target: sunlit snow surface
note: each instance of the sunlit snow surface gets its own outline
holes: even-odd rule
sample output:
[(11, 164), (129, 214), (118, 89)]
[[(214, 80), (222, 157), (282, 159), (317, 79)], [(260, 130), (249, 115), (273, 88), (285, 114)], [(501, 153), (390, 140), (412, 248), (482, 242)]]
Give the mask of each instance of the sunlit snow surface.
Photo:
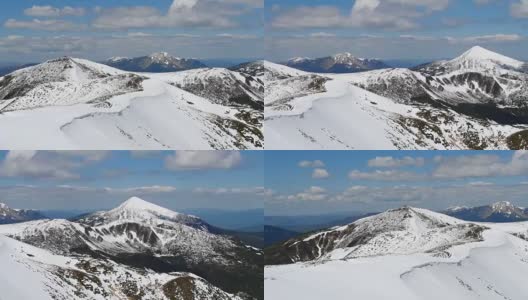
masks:
[[(412, 98), (423, 93), (431, 99), (445, 101), (451, 105), (462, 103), (480, 104), (495, 100), (498, 105), (521, 105), (511, 101), (522, 101), (528, 94), (528, 75), (522, 69), (524, 63), (478, 47), (474, 47), (455, 59), (431, 64), (420, 72), (407, 69), (386, 69), (350, 74), (311, 74), (266, 61), (265, 122), (266, 149), (355, 149), (360, 150), (395, 149), (509, 149), (508, 137), (527, 129), (525, 125), (505, 125), (489, 120), (472, 117), (449, 109), (436, 107), (430, 103), (410, 104)], [(313, 78), (325, 78), (324, 90), (312, 88), (319, 83)], [(493, 95), (494, 90), (500, 91), (500, 98)], [(434, 79), (427, 72), (435, 72)]]
[[(502, 224), (482, 223), (488, 228), (482, 233), (483, 240), (478, 242), (458, 243), (443, 250), (450, 255), (436, 255), (432, 252), (419, 251), (407, 254), (396, 254), (399, 250), (391, 247), (399, 243), (388, 243), (384, 254), (378, 253), (369, 256), (352, 258), (332, 258), (341, 257), (342, 249), (334, 250), (340, 255), (328, 255), (324, 258), (309, 262), (278, 266), (269, 266), (265, 268), (265, 298), (272, 300), (291, 299), (333, 299), (337, 300), (354, 299), (403, 299), (408, 300), (431, 299), (513, 299), (528, 299), (528, 287), (525, 282), (525, 278), (528, 273), (528, 242), (524, 239), (519, 238), (512, 234), (527, 233), (528, 223), (514, 223)], [(424, 230), (423, 226), (410, 226), (405, 230), (416, 233)], [(438, 245), (451, 239), (448, 235), (437, 235)], [(434, 219), (440, 215), (421, 210), (423, 214)], [(442, 217), (441, 221), (452, 222), (452, 218)], [(367, 223), (373, 220), (372, 217), (359, 222)], [(399, 235), (394, 235), (393, 239), (400, 239)], [(381, 224), (371, 224), (371, 226), (381, 226)], [(419, 239), (413, 242), (420, 244)], [(461, 224), (469, 222), (457, 221)], [(374, 244), (382, 245), (374, 240)], [(388, 223), (382, 226), (392, 226)]]
[[(16, 87), (12, 93), (30, 86), (31, 90), (22, 96), (0, 101), (0, 149), (92, 149), (96, 150), (117, 149), (251, 149), (262, 148), (263, 143), (259, 124), (250, 124), (236, 115), (246, 112), (257, 115), (263, 112), (218, 104), (213, 101), (182, 90), (173, 84), (180, 78), (185, 78), (184, 73), (176, 74), (169, 73), (161, 75), (125, 72), (81, 59), (64, 58), (14, 72), (10, 75), (16, 79), (11, 84)], [(223, 69), (213, 74), (243, 77), (237, 73)], [(7, 76), (0, 79), (0, 93), (2, 83), (12, 80)], [(194, 77), (196, 81), (203, 79)]]
[[(233, 252), (242, 249), (247, 253), (260, 251), (235, 242), (229, 237), (210, 233), (205, 223), (195, 217), (178, 213), (134, 197), (114, 209), (90, 215), (76, 222), (64, 220), (41, 220), (0, 226), (0, 300), (64, 299), (115, 300), (135, 299), (152, 300), (179, 299), (178, 286), (188, 293), (192, 293), (193, 299), (216, 300), (243, 300), (239, 296), (228, 293), (213, 285), (203, 278), (189, 272), (156, 272), (148, 268), (137, 268), (115, 261), (111, 258), (111, 254), (122, 255), (129, 253), (150, 253), (151, 257), (178, 256), (190, 262), (218, 264), (227, 267), (240, 263), (243, 259), (233, 256)], [(93, 256), (76, 253), (71, 249), (84, 244), (90, 249), (105, 254), (101, 256)], [(157, 237), (159, 242), (153, 245), (141, 240), (140, 228)], [(112, 229), (121, 225), (131, 225), (129, 229), (121, 231)], [(170, 286), (176, 279), (184, 282)], [(223, 249), (228, 254), (220, 253)]]

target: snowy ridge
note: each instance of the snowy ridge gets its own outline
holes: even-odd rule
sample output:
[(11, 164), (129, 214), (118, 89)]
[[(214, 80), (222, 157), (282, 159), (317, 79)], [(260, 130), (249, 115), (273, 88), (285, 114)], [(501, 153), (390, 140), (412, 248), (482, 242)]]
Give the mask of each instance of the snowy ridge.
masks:
[[(355, 222), (357, 229), (351, 229), (347, 226), (334, 228), (306, 238), (316, 240), (323, 236), (328, 239), (327, 243), (312, 244), (316, 253), (323, 247), (335, 243), (329, 237), (339, 231), (348, 234), (363, 227), (369, 227), (373, 236), (365, 236), (344, 249), (357, 249), (363, 245), (370, 245), (368, 250), (379, 249), (391, 249), (387, 253), (372, 252), (367, 256), (343, 256), (351, 252), (337, 249), (322, 258), (310, 262), (265, 267), (265, 294), (274, 299), (288, 299), (294, 296), (310, 300), (325, 297), (340, 300), (353, 298), (364, 299), (404, 299), (408, 300), (431, 299), (523, 299), (528, 293), (526, 286), (518, 277), (528, 271), (528, 246), (527, 223), (484, 224), (467, 222), (423, 209), (411, 208), (401, 208)], [(424, 239), (425, 233), (436, 229), (430, 240)], [(402, 247), (409, 247), (409, 251), (401, 252)], [(354, 282), (354, 288), (350, 289), (350, 282)], [(384, 288), (378, 288), (381, 281)], [(408, 234), (398, 234), (402, 230)], [(383, 232), (388, 232), (382, 240)], [(283, 249), (283, 253), (293, 253)], [(427, 246), (439, 246), (432, 249)], [(335, 239), (339, 242), (344, 239)], [(295, 240), (300, 243), (300, 238)]]
[[(401, 255), (417, 253), (432, 253), (436, 255), (444, 255), (444, 250), (454, 245), (478, 241), (480, 233), (485, 228), (472, 224), (467, 224), (460, 220), (426, 210), (415, 208), (406, 207), (400, 209), (390, 210), (384, 213), (362, 219), (345, 226), (337, 227), (301, 238), (288, 241), (279, 247), (279, 252), (267, 253), (270, 261), (276, 256), (278, 263), (285, 262), (290, 258), (292, 262), (301, 261), (321, 261), (385, 255)], [(288, 253), (287, 257), (280, 257), (282, 253)]]
[[(212, 71), (221, 89), (209, 85), (208, 76), (201, 73), (195, 76), (198, 83), (194, 89), (183, 90), (182, 75), (177, 73), (153, 74), (124, 72), (111, 67), (80, 59), (62, 58), (14, 72), (0, 79), (0, 127), (18, 129), (5, 132), (0, 138), (0, 146), (11, 149), (59, 149), (63, 150), (84, 149), (204, 149), (259, 149), (263, 147), (263, 136), (261, 131), (263, 111), (258, 89), (245, 84), (246, 76), (224, 69)], [(38, 124), (38, 131), (32, 126), (26, 124)]]
[[(237, 240), (213, 231), (217, 230), (195, 217), (181, 214), (134, 197), (112, 210), (87, 216), (75, 221), (61, 220), (43, 220), (0, 226), (0, 261), (3, 266), (18, 265), (12, 270), (19, 270), (20, 274), (32, 273), (35, 280), (27, 283), (34, 288), (28, 295), (47, 295), (37, 298), (42, 299), (72, 298), (79, 299), (153, 299), (187, 299), (188, 295), (194, 295), (192, 299), (238, 300), (247, 299), (261, 299), (255, 289), (256, 279), (261, 275), (255, 270), (260, 269), (254, 261), (262, 255), (259, 249), (248, 247)], [(0, 280), (3, 298), (5, 290), (16, 299), (30, 299), (18, 285), (5, 286), (9, 281)], [(219, 278), (246, 281), (244, 288)], [(200, 274), (203, 266), (208, 266), (204, 277), (193, 275), (195, 268)], [(6, 251), (5, 244), (13, 247)], [(244, 279), (237, 275), (243, 271)], [(17, 247), (16, 254), (12, 252)]]
[[(284, 66), (279, 68), (269, 63), (268, 80), (266, 87), (266, 118), (264, 124), (268, 149), (356, 149), (360, 150), (379, 149), (528, 149), (528, 141), (523, 136), (528, 127), (528, 118), (522, 117), (528, 89), (528, 74), (482, 59), (485, 64), (493, 64), (493, 69), (458, 69), (450, 73), (448, 64), (441, 62), (423, 66), (415, 70), (403, 69), (386, 69), (350, 74), (332, 74), (296, 73), (295, 69)], [(370, 128), (368, 134), (361, 128)]]
[(190, 293), (201, 299), (242, 300), (238, 296), (227, 293), (212, 285), (203, 279), (191, 273), (179, 273), (163, 274), (150, 271), (143, 271), (118, 264), (108, 260), (98, 260), (85, 257), (67, 257), (58, 255), (0, 235), (0, 264), (11, 271), (0, 274), (0, 285), (2, 296), (11, 299), (29, 300), (38, 299), (92, 299), (96, 300), (111, 299), (127, 300), (131, 297), (141, 297), (135, 299), (152, 300), (164, 300)]

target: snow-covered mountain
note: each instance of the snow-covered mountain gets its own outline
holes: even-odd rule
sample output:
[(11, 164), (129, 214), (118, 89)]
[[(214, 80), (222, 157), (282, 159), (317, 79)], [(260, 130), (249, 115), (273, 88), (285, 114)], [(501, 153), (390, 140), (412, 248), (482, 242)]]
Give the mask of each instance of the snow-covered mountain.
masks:
[(489, 222), (511, 222), (528, 221), (528, 209), (514, 206), (513, 204), (507, 201), (502, 201), (489, 205), (474, 207), (452, 207), (447, 209), (444, 213), (451, 216), (468, 221)]
[(528, 295), (528, 287), (517, 277), (528, 272), (528, 223), (472, 223), (423, 209), (404, 207), (359, 220), (346, 226), (336, 227), (295, 238), (265, 250), (265, 294), (267, 299), (320, 299), (324, 297), (334, 299), (404, 299), (408, 300), (431, 299), (522, 299)]
[[(35, 272), (44, 288), (34, 292), (48, 292), (50, 299), (65, 298), (72, 294), (79, 295), (76, 299), (159, 299), (262, 299), (262, 255), (260, 250), (245, 245), (233, 237), (195, 217), (178, 213), (134, 197), (112, 210), (93, 214), (74, 221), (60, 220), (44, 220), (0, 226), (0, 260), (6, 260), (13, 264), (20, 263), (19, 269), (26, 267), (26, 272)], [(18, 250), (18, 255), (9, 257), (11, 253), (2, 251), (2, 242)], [(6, 287), (16, 296), (16, 286)], [(22, 296), (25, 291), (18, 291)]]
[(528, 75), (522, 62), (507, 58), (476, 46), (456, 59), (421, 66), (415, 69), (383, 69), (351, 74), (327, 74), (307, 73), (299, 74), (297, 70), (268, 63), (271, 80), (266, 89), (265, 130), (268, 149), (528, 149), (528, 109), (525, 100), (528, 96)]
[(362, 219), (350, 224), (308, 234), (301, 237), (292, 239), (277, 246), (267, 249), (265, 255), (266, 264), (286, 264), (305, 261), (322, 261), (330, 259), (349, 259), (361, 257), (392, 255), (398, 254), (403, 255), (421, 252), (437, 253), (444, 256), (443, 249), (457, 244), (478, 241), (484, 228), (478, 225), (463, 222), (447, 216), (416, 208), (404, 207)]
[(0, 126), (5, 129), (0, 137), (0, 147), (8, 149), (153, 149), (259, 149), (263, 147), (262, 123), (263, 117), (263, 92), (246, 83), (247, 79), (245, 74), (225, 69), (203, 69), (170, 73), (130, 73), (85, 60), (66, 57), (48, 61), (42, 64), (19, 70), (0, 78)]
[(352, 73), (378, 69), (389, 68), (383, 61), (375, 59), (359, 58), (354, 56), (350, 53), (341, 53), (332, 56), (317, 58), (296, 57), (289, 60), (284, 64), (290, 67), (309, 72), (324, 73)]
[(208, 67), (198, 60), (194, 59), (182, 58), (172, 56), (165, 52), (161, 52), (159, 53), (154, 53), (150, 55), (135, 58), (117, 57), (111, 58), (104, 62), (104, 64), (121, 70), (135, 72), (152, 72), (156, 73), (165, 72), (173, 72)]
[(33, 210), (13, 209), (9, 207), (4, 203), (0, 203), (0, 224), (9, 224), (29, 221), (34, 220), (43, 219), (45, 218), (42, 214), (37, 211)]

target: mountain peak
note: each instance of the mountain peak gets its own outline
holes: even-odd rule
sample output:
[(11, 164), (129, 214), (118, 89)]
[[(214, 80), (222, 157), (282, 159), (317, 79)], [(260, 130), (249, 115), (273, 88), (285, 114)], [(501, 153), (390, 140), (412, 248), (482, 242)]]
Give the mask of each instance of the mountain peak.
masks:
[(493, 204), (491, 206), (494, 211), (504, 211), (511, 210), (515, 209), (515, 206), (511, 203), (507, 201), (501, 201)]
[(462, 54), (462, 56), (466, 57), (470, 57), (484, 59), (491, 58), (495, 58), (502, 55), (484, 48), (480, 46), (474, 46)]
[(149, 202), (142, 199), (138, 197), (131, 197), (116, 208), (112, 211), (130, 210), (139, 211), (146, 211), (151, 212), (158, 213), (162, 215), (177, 215), (179, 214), (170, 210)]
[(478, 61), (491, 61), (498, 64), (503, 65), (511, 66), (516, 68), (522, 66), (523, 62), (514, 59), (495, 52), (489, 50), (485, 48), (478, 46), (474, 46), (465, 52), (454, 60), (462, 60), (467, 61), (465, 60)]
[(149, 56), (158, 57), (164, 57), (169, 56), (168, 52), (156, 52), (154, 53), (153, 53)]

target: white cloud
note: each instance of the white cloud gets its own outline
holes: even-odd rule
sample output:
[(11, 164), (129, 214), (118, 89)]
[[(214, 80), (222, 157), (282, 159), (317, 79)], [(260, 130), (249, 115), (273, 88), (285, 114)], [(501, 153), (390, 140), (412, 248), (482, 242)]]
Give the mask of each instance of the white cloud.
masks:
[(267, 197), (272, 196), (274, 192), (270, 189), (262, 187), (254, 187), (232, 188), (223, 187), (219, 188), (206, 188), (201, 187), (193, 189), (193, 192), (199, 194), (227, 195), (243, 195), (245, 194), (259, 196), (263, 196)]
[(83, 16), (86, 12), (85, 8), (77, 7), (66, 6), (62, 8), (57, 8), (52, 6), (46, 5), (48, 6), (41, 6), (35, 5), (30, 8), (24, 9), (24, 14), (28, 16), (39, 17), (49, 17), (72, 16)]
[(478, 181), (474, 181), (476, 182), (469, 182), (468, 185), (471, 186), (487, 186), (494, 185), (494, 183), (490, 182)]
[(212, 169), (231, 169), (239, 166), (242, 161), (242, 157), (239, 151), (177, 151), (172, 155), (167, 157), (165, 161), (165, 167), (170, 170), (189, 170)]
[(79, 167), (79, 163), (60, 157), (47, 157), (45, 153), (34, 151), (9, 151), (0, 165), (0, 176), (7, 177), (30, 177), (52, 179), (77, 179), (81, 176), (73, 172), (73, 170)]
[(0, 176), (9, 177), (29, 177), (51, 179), (77, 179), (81, 177), (77, 172), (81, 167), (99, 162), (109, 157), (110, 151), (9, 151), (4, 159), (0, 164)]
[(130, 193), (134, 194), (135, 193), (141, 194), (146, 193), (168, 193), (177, 191), (177, 188), (173, 186), (166, 186), (155, 185), (151, 186), (134, 187), (126, 188), (105, 188), (105, 190), (109, 192)]
[(8, 19), (4, 25), (6, 28), (15, 29), (29, 29), (33, 30), (54, 31), (74, 31), (83, 29), (85, 26), (77, 24), (68, 21), (53, 19), (48, 19), (44, 20), (38, 19), (34, 19), (30, 21), (21, 21), (13, 19)]
[(450, 39), (451, 42), (455, 41), (455, 42), (478, 43), (483, 43), (506, 42), (514, 42), (519, 41), (523, 39), (523, 37), (517, 34), (495, 34), (493, 35), (470, 36), (458, 39)]
[(298, 166), (302, 168), (320, 168), (325, 167), (324, 161), (318, 160), (311, 161), (305, 160), (298, 162)]
[(329, 172), (325, 169), (319, 168), (315, 168), (317, 169), (314, 169), (312, 174), (312, 178), (317, 179), (324, 179), (329, 177), (330, 176)]
[(446, 9), (450, 0), (357, 0), (348, 15), (342, 13), (337, 7), (328, 5), (316, 6), (299, 6), (276, 17), (272, 22), (272, 26), (276, 28), (320, 28), (343, 27), (368, 27), (398, 29), (410, 29), (418, 27), (416, 20), (429, 15), (433, 12)]
[(401, 158), (396, 158), (389, 156), (384, 157), (377, 157), (368, 161), (368, 167), (393, 168), (409, 166), (414, 166), (419, 167), (425, 165), (425, 159), (421, 157), (412, 157), (408, 156)]
[(201, 0), (174, 0), (168, 11), (164, 14), (154, 7), (146, 6), (135, 6), (111, 8), (110, 9), (100, 8), (95, 11), (100, 15), (94, 22), (93, 26), (100, 29), (118, 29), (137, 28), (160, 27), (208, 27), (223, 28), (234, 27), (238, 25), (234, 17), (248, 13), (246, 9), (238, 7), (241, 5), (256, 8), (263, 6), (263, 1), (247, 0), (235, 0), (223, 1)]
[(357, 170), (352, 170), (348, 175), (349, 178), (353, 180), (362, 180), (385, 181), (408, 181), (419, 180), (423, 179), (423, 175), (415, 173), (395, 170), (388, 170), (384, 171), (382, 170), (378, 170), (370, 172), (364, 172)]
[(528, 0), (520, 0), (520, 1), (511, 5), (511, 15), (516, 18), (528, 18)]
[(107, 158), (111, 153), (111, 151), (87, 151), (89, 150), (83, 151), (84, 150), (78, 151), (74, 151), (68, 150), (70, 151), (51, 151), (53, 152), (63, 156), (80, 158), (88, 162), (96, 162), (101, 161)]
[(499, 156), (488, 154), (484, 154), (468, 156), (444, 157), (435, 158), (438, 163), (437, 167), (433, 172), (433, 177), (443, 179), (462, 178), (481, 177), (504, 176), (509, 176), (528, 175), (528, 152), (524, 151), (515, 151), (510, 161), (502, 161)]
[(225, 38), (238, 39), (254, 39), (258, 37), (256, 35), (246, 34), (240, 34), (225, 33), (221, 33), (216, 35), (216, 36)]
[(290, 195), (285, 197), (287, 200), (291, 200), (296, 201), (294, 200), (309, 201), (318, 201), (325, 200), (327, 197), (326, 191), (324, 188), (317, 186), (311, 186), (311, 187), (300, 193), (298, 193), (294, 195)]
[(321, 32), (317, 32), (315, 33), (311, 33), (310, 36), (313, 37), (319, 38), (334, 37), (337, 35), (333, 33)]

